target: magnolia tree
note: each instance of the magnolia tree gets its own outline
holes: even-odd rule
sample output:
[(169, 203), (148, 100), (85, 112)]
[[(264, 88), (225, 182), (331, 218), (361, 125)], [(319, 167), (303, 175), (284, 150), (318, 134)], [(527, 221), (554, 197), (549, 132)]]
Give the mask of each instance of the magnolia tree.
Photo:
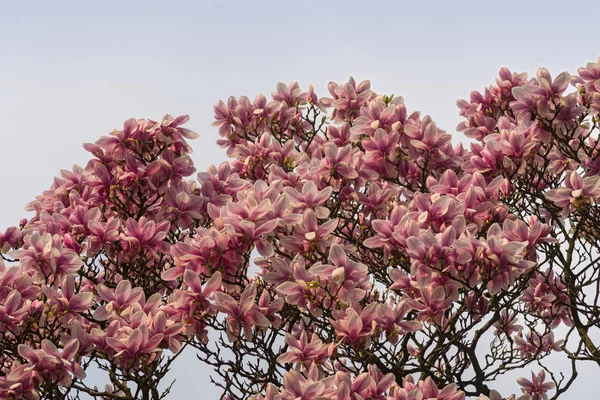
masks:
[[(284, 400), (298, 399), (377, 400), (546, 399), (560, 397), (574, 383), (580, 366), (600, 367), (600, 161), (598, 139), (600, 100), (600, 64), (591, 62), (574, 76), (564, 73), (552, 78), (547, 70), (539, 69), (535, 78), (501, 69), (495, 84), (457, 103), (465, 120), (457, 129), (471, 139), (468, 150), (427, 117), (407, 110), (402, 98), (371, 92), (369, 82), (329, 83), (329, 98), (280, 82), (269, 103), (265, 96), (232, 98), (214, 105), (215, 122), (230, 161), (197, 174), (189, 155), (193, 132), (182, 127), (188, 118), (166, 116), (160, 121), (129, 119), (122, 129), (83, 147), (94, 156), (85, 167), (62, 172), (50, 188), (26, 207), (35, 215), (0, 235), (0, 399), (158, 399), (166, 397), (171, 386), (164, 375), (185, 348), (214, 369), (213, 380), (227, 399)], [(507, 372), (519, 377), (514, 386), (494, 391), (494, 381)], [(96, 387), (85, 378), (90, 370), (102, 371), (108, 384)], [(566, 356), (559, 369), (548, 357), (555, 352)]]

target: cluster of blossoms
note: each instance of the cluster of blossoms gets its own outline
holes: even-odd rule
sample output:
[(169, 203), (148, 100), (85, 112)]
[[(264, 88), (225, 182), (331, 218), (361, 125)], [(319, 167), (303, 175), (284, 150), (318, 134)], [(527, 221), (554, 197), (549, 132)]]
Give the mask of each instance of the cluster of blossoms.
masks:
[[(488, 385), (509, 370), (532, 367), (540, 371), (530, 380), (519, 378), (523, 400), (545, 400), (568, 389), (576, 377), (575, 362), (571, 375), (560, 380), (539, 362), (552, 352), (564, 352), (573, 360), (600, 361), (600, 346), (592, 340), (600, 324), (597, 305), (587, 297), (600, 279), (596, 261), (600, 244), (600, 156), (597, 147), (600, 104), (600, 66), (592, 62), (574, 78), (564, 72), (553, 79), (547, 70), (539, 68), (536, 79), (502, 69), (495, 85), (458, 104), (465, 121), (458, 128), (474, 141), (467, 150), (426, 116), (408, 110), (402, 98), (373, 93), (369, 81), (328, 84), (330, 97), (318, 97), (311, 86), (303, 92), (296, 83), (278, 85), (269, 103), (265, 96), (232, 98), (214, 105), (215, 123), (231, 161), (196, 174), (188, 141), (197, 135), (182, 126), (188, 117), (125, 121), (124, 127), (84, 147), (94, 156), (85, 167), (61, 172), (51, 187), (26, 207), (35, 215), (0, 235), (0, 399), (74, 398), (79, 394), (108, 399), (164, 398), (158, 385), (184, 347), (195, 349), (199, 358), (214, 368), (226, 398), (270, 399), (421, 400), (504, 399)], [(87, 368), (103, 370), (109, 383), (101, 390), (86, 383)], [(559, 326), (569, 334), (555, 341)], [(570, 82), (577, 90), (566, 94)]]

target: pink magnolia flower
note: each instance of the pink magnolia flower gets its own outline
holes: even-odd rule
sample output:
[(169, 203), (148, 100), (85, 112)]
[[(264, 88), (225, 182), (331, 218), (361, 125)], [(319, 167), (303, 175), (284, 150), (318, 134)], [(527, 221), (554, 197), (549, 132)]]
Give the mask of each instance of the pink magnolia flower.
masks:
[(42, 290), (47, 297), (51, 307), (56, 309), (56, 313), (60, 316), (64, 316), (68, 319), (75, 317), (79, 313), (85, 312), (91, 307), (94, 295), (92, 292), (83, 292), (75, 293), (75, 279), (71, 276), (65, 276), (61, 283), (61, 290), (60, 292), (47, 286), (43, 286)]
[(502, 226), (503, 232), (503, 236), (512, 241), (519, 242), (527, 242), (532, 249), (537, 243), (552, 243), (556, 241), (556, 239), (550, 236), (552, 228), (549, 225), (541, 223), (536, 217), (532, 217), (527, 223), (521, 220), (516, 220), (506, 219)]
[(363, 140), (362, 144), (365, 150), (365, 165), (376, 172), (383, 177), (394, 178), (398, 175), (396, 169), (398, 145), (400, 137), (397, 131), (387, 132), (384, 129), (380, 128), (375, 131), (373, 136)]
[(24, 238), (25, 246), (20, 250), (12, 250), (9, 254), (19, 259), (23, 268), (32, 270), (39, 274), (45, 279), (49, 279), (55, 276), (57, 280), (66, 275), (76, 272), (83, 264), (80, 258), (73, 250), (64, 248), (62, 244), (62, 238), (58, 235), (52, 235), (48, 233), (41, 234), (37, 231)]
[(306, 331), (302, 331), (299, 338), (294, 337), (293, 335), (287, 334), (284, 342), (289, 346), (289, 350), (278, 357), (277, 360), (280, 363), (294, 363), (301, 370), (309, 370), (314, 363), (319, 364), (323, 364), (333, 352), (334, 348), (334, 343), (324, 344), (318, 336), (314, 333), (309, 337)]
[(237, 244), (233, 242), (235, 231), (225, 229), (221, 230), (214, 228), (209, 230), (200, 228), (197, 231), (195, 236), (183, 242), (179, 242), (170, 247), (170, 253), (174, 260), (174, 265), (171, 265), (160, 277), (166, 281), (172, 281), (182, 276), (186, 270), (190, 270), (196, 273), (208, 276), (212, 275), (213, 269), (218, 266), (222, 266), (226, 270), (229, 265), (238, 265), (241, 261), (241, 257), (236, 248)]
[(389, 203), (394, 191), (390, 186), (386, 184), (380, 185), (373, 181), (369, 186), (367, 193), (358, 193), (359, 200), (364, 206), (364, 211), (365, 216), (372, 215), (376, 218), (384, 218), (389, 211), (390, 206)]
[(319, 225), (316, 214), (312, 209), (306, 209), (303, 215), (302, 223), (294, 226), (294, 236), (286, 236), (280, 239), (280, 244), (286, 249), (293, 252), (310, 253), (316, 250), (321, 252), (324, 251), (328, 244), (329, 235), (336, 229), (338, 223), (338, 219), (331, 219), (320, 225)]
[(124, 250), (134, 254), (145, 250), (154, 253), (160, 251), (168, 254), (170, 246), (167, 242), (163, 241), (170, 229), (171, 225), (170, 221), (163, 221), (157, 225), (154, 221), (149, 220), (145, 217), (141, 217), (138, 221), (130, 217), (126, 222), (126, 227), (122, 237)]
[(600, 176), (582, 178), (576, 171), (567, 171), (564, 182), (565, 186), (557, 189), (553, 189), (547, 192), (546, 196), (548, 200), (553, 201), (558, 207), (562, 208), (562, 214), (564, 218), (574, 209), (578, 209), (587, 205), (593, 202), (600, 197)]
[(182, 148), (189, 152), (191, 150), (185, 139), (194, 139), (198, 137), (198, 134), (188, 129), (181, 126), (189, 120), (189, 115), (183, 115), (176, 117), (169, 114), (165, 114), (159, 124), (159, 130), (156, 135), (158, 142), (165, 142), (171, 144), (175, 144), (174, 148)]
[(538, 109), (539, 96), (536, 96), (539, 88), (533, 85), (525, 85), (512, 88), (512, 94), (515, 99), (516, 100), (510, 103), (510, 107), (517, 116), (522, 119), (532, 119), (532, 113), (536, 113)]
[(242, 190), (250, 184), (247, 181), (240, 178), (238, 173), (232, 171), (230, 163), (222, 163), (218, 168), (213, 165), (209, 165), (206, 171), (197, 174), (201, 187), (201, 193), (204, 198), (204, 203), (211, 203), (217, 206), (224, 206), (238, 191)]
[(440, 390), (431, 377), (427, 377), (424, 381), (419, 381), (418, 386), (423, 395), (423, 398), (427, 399), (448, 400), (465, 400), (465, 394), (457, 389), (457, 386), (454, 384), (450, 384), (446, 386)]
[(363, 343), (366, 348), (370, 343), (370, 338), (376, 326), (375, 318), (377, 311), (377, 303), (373, 303), (366, 307), (359, 313), (353, 308), (348, 308), (345, 312), (341, 312), (336, 313), (336, 319), (331, 319), (330, 321), (335, 330), (337, 336), (341, 339), (346, 340), (352, 345), (359, 346)]
[(417, 319), (422, 322), (432, 322), (441, 327), (445, 327), (447, 321), (444, 313), (452, 303), (452, 299), (448, 297), (443, 286), (439, 286), (432, 290), (427, 287), (421, 288), (421, 293), (422, 297), (418, 300), (414, 299), (407, 299), (408, 304), (413, 308), (419, 311)]
[[(202, 288), (202, 280), (198, 274), (190, 270), (186, 270), (183, 279), (187, 290), (178, 290), (170, 297), (167, 309), (170, 310), (169, 314), (177, 317), (184, 326), (186, 336), (191, 337), (195, 333), (203, 337), (207, 334), (204, 320), (206, 316), (211, 316), (216, 314), (216, 310), (211, 301), (214, 292), (220, 289), (222, 282), (222, 276), (220, 272), (215, 272)], [(175, 338), (169, 339), (171, 345), (180, 346), (179, 340)]]
[(504, 238), (502, 233), (502, 229), (498, 224), (494, 224), (488, 229), (487, 240), (482, 243), (484, 250), (479, 252), (480, 255), (477, 261), (481, 261), (485, 263), (480, 272), (485, 279), (489, 280), (487, 287), (491, 294), (495, 294), (502, 288), (510, 284), (524, 271), (534, 266), (536, 262), (523, 259), (528, 243), (526, 242), (511, 242)]
[(149, 356), (151, 361), (155, 357), (155, 353), (159, 353), (163, 350), (158, 347), (164, 337), (164, 333), (157, 333), (151, 336), (148, 328), (144, 323), (127, 334), (122, 334), (115, 337), (106, 337), (106, 344), (116, 351), (113, 358), (122, 358), (124, 363), (130, 363), (144, 356)]
[(163, 184), (158, 187), (162, 189), (166, 188), (166, 183), (170, 181), (174, 183), (182, 182), (184, 177), (191, 176), (196, 170), (192, 160), (187, 154), (176, 154), (171, 148), (162, 152), (160, 160), (161, 167), (157, 175), (165, 184)]
[(106, 320), (115, 313), (117, 314), (129, 312), (132, 304), (136, 303), (144, 296), (143, 289), (140, 287), (132, 288), (131, 283), (126, 280), (121, 280), (114, 291), (107, 287), (101, 284), (96, 287), (99, 297), (103, 300), (107, 302), (107, 304), (99, 307), (94, 311), (94, 318), (101, 321)]
[(370, 283), (367, 283), (368, 277), (368, 268), (364, 264), (351, 261), (342, 246), (335, 243), (331, 245), (329, 253), (329, 259), (332, 265), (324, 264), (316, 264), (311, 267), (309, 272), (325, 281), (331, 282), (331, 291), (337, 294), (337, 298), (341, 301), (348, 304), (354, 304), (365, 296), (366, 290), (370, 287)]
[(405, 379), (402, 386), (394, 386), (391, 390), (392, 400), (419, 400), (423, 399), (432, 400), (464, 400), (465, 396), (464, 392), (458, 390), (455, 384), (451, 384), (446, 386), (440, 390), (429, 376), (425, 380), (417, 382), (416, 386), (412, 377), (409, 374)]
[(326, 143), (323, 147), (323, 151), (325, 156), (322, 160), (320, 166), (315, 170), (315, 174), (322, 175), (322, 179), (327, 180), (330, 176), (334, 179), (355, 179), (359, 176), (357, 171), (353, 166), (353, 148), (350, 146), (346, 146), (339, 148), (333, 143)]
[(547, 392), (552, 389), (555, 388), (555, 384), (551, 382), (545, 382), (545, 371), (541, 370), (537, 375), (532, 372), (531, 375), (532, 377), (531, 381), (525, 378), (521, 377), (516, 380), (522, 388), (522, 392), (531, 396), (533, 400), (548, 400)]
[(232, 297), (226, 293), (220, 292), (215, 292), (215, 306), (217, 310), (227, 314), (227, 335), (229, 340), (233, 342), (237, 340), (243, 328), (245, 340), (251, 341), (253, 336), (252, 331), (253, 326), (265, 328), (270, 326), (270, 322), (260, 311), (258, 307), (255, 303), (257, 292), (256, 284), (253, 282), (245, 288), (240, 297), (239, 303)]
[(16, 399), (39, 400), (40, 398), (37, 388), (37, 376), (36, 372), (32, 370), (30, 364), (20, 364), (19, 362), (15, 361), (4, 377), (0, 377), (0, 398), (7, 399)]
[(18, 290), (12, 290), (3, 300), (0, 304), (0, 332), (11, 332), (16, 335), (19, 331), (20, 323), (28, 317), (30, 309), (30, 301), (23, 301), (21, 294)]
[(361, 138), (363, 135), (368, 136), (372, 136), (375, 131), (380, 128), (390, 131), (401, 131), (402, 123), (406, 121), (407, 116), (406, 109), (403, 98), (399, 96), (390, 101), (387, 106), (381, 98), (374, 99), (368, 102), (366, 106), (361, 108), (359, 117), (354, 121), (354, 125), (351, 130), (353, 138)]
[(280, 396), (281, 400), (302, 400), (325, 399), (331, 399), (335, 392), (332, 384), (334, 379), (333, 376), (324, 379), (320, 379), (319, 373), (314, 365), (313, 365), (306, 377), (293, 368), (286, 372), (283, 378), (283, 386), (280, 392)]
[(319, 191), (316, 185), (313, 181), (309, 181), (303, 184), (301, 193), (295, 189), (289, 187), (284, 190), (291, 197), (292, 201), (291, 206), (299, 209), (298, 212), (303, 213), (308, 208), (314, 210), (317, 218), (321, 219), (328, 218), (330, 210), (322, 205), (331, 197), (333, 189), (332, 187), (327, 187), (324, 189)]
[(4, 253), (8, 252), (12, 248), (17, 248), (20, 240), (19, 230), (15, 227), (10, 227), (5, 230), (4, 234), (0, 232), (0, 251), (4, 252)]
[(33, 369), (45, 379), (51, 379), (60, 385), (67, 386), (71, 383), (71, 374), (80, 379), (85, 378), (86, 374), (82, 368), (78, 363), (73, 361), (77, 354), (79, 347), (79, 343), (77, 339), (73, 339), (66, 344), (61, 353), (51, 341), (44, 339), (41, 344), (41, 349), (34, 349), (27, 345), (21, 343), (18, 347), (19, 355), (25, 359)]
[(41, 291), (40, 287), (33, 283), (32, 277), (28, 273), (24, 273), (23, 268), (19, 265), (15, 265), (6, 267), (0, 257), (0, 299), (7, 299), (8, 295), (14, 290), (19, 292), (23, 299), (32, 300), (37, 299)]
[(308, 103), (308, 104), (316, 106), (321, 111), (324, 113), (326, 112), (326, 109), (315, 93), (312, 84), (308, 84), (308, 89), (306, 92), (302, 92), (299, 96), (298, 94), (298, 99), (299, 99)]
[(194, 220), (200, 220), (203, 216), (201, 212), (203, 199), (199, 196), (189, 192), (190, 188), (186, 185), (177, 186), (173, 185), (168, 188), (165, 194), (165, 203), (169, 205), (169, 207), (166, 211), (166, 215), (169, 221), (178, 225), (185, 229), (191, 226)]
[(523, 332), (520, 331), (517, 335), (513, 336), (513, 339), (516, 345), (516, 349), (520, 352), (521, 357), (526, 358), (530, 358), (540, 353), (547, 353), (551, 351), (560, 351), (564, 340), (555, 341), (553, 332), (539, 333), (535, 331), (528, 331), (524, 337)]
[(436, 149), (443, 147), (446, 143), (450, 141), (451, 137), (450, 135), (439, 129), (429, 116), (426, 116), (422, 121), (420, 125), (411, 124), (407, 124), (404, 129), (407, 136), (411, 138), (410, 144), (416, 148), (427, 152)]
[(278, 314), (284, 306), (285, 302), (283, 298), (279, 297), (272, 301), (272, 297), (268, 290), (264, 290), (259, 298), (258, 303), (259, 311), (268, 318), (274, 328), (277, 328), (281, 326), (282, 317)]
[(374, 96), (370, 89), (370, 81), (364, 81), (357, 85), (353, 77), (351, 77), (348, 82), (343, 85), (339, 85), (333, 82), (328, 83), (328, 89), (333, 98), (322, 98), (321, 101), (325, 107), (334, 107), (332, 119), (336, 122), (347, 120), (351, 120), (358, 116), (359, 111), (362, 106)]
[(264, 395), (261, 393), (256, 394), (249, 397), (248, 400), (280, 400), (279, 392), (277, 387), (273, 384), (272, 383), (268, 383)]
[(387, 339), (393, 344), (397, 343), (399, 336), (404, 335), (411, 332), (415, 332), (421, 329), (423, 325), (420, 321), (408, 320), (406, 318), (407, 314), (410, 310), (410, 308), (405, 300), (400, 300), (397, 305), (383, 303), (378, 306), (376, 321), (378, 326), (385, 331)]
[(508, 336), (512, 336), (513, 333), (517, 333), (523, 330), (523, 326), (517, 324), (517, 318), (515, 313), (511, 313), (503, 309), (500, 313), (500, 317), (498, 321), (493, 325), (496, 329), (494, 333), (496, 335), (503, 333)]
[(320, 288), (320, 284), (317, 277), (306, 270), (305, 262), (302, 258), (298, 257), (293, 260), (291, 267), (283, 263), (274, 263), (275, 266), (279, 268), (273, 272), (268, 273), (266, 277), (269, 281), (277, 279), (277, 282), (285, 279), (285, 281), (275, 287), (277, 292), (285, 298), (285, 302), (289, 304), (295, 305), (302, 311), (309, 309), (317, 314), (318, 301), (324, 297), (324, 294)]
[[(482, 395), (477, 398), (477, 400), (505, 400), (499, 393), (499, 392), (495, 390), (491, 390), (489, 396)], [(515, 400), (515, 395), (512, 395), (508, 397), (505, 399), (507, 400)], [(530, 400), (523, 398), (519, 398), (519, 400)]]
[(556, 296), (552, 293), (548, 293), (548, 288), (546, 284), (540, 281), (533, 289), (531, 286), (524, 291), (521, 297), (521, 301), (525, 303), (531, 311), (543, 313), (546, 310), (550, 309), (553, 305), (554, 301), (556, 300)]
[(110, 217), (105, 223), (94, 220), (89, 221), (87, 225), (92, 234), (89, 239), (89, 243), (88, 252), (91, 254), (97, 254), (99, 251), (102, 245), (112, 242), (118, 241), (120, 236), (120, 220)]
[(297, 82), (291, 82), (288, 87), (285, 83), (279, 82), (277, 85), (277, 90), (274, 92), (272, 92), (272, 97), (274, 101), (280, 102), (284, 102), (291, 106), (296, 105), (296, 99), (301, 95), (301, 90)]
[(351, 129), (349, 123), (343, 123), (341, 126), (337, 127), (333, 125), (329, 125), (327, 128), (327, 135), (332, 143), (339, 147), (343, 147), (346, 145), (350, 144), (351, 134)]
[(369, 371), (360, 374), (356, 376), (352, 376), (344, 372), (337, 372), (335, 376), (338, 389), (338, 395), (336, 400), (347, 400), (369, 398), (378, 399), (383, 397), (385, 393), (393, 383), (394, 378), (392, 374), (383, 375), (375, 368), (369, 368)]
[(566, 72), (561, 73), (553, 80), (548, 70), (544, 68), (538, 68), (537, 73), (537, 78), (541, 89), (542, 90), (538, 91), (546, 97), (551, 99), (555, 98), (559, 98), (565, 91), (569, 85), (571, 76)]

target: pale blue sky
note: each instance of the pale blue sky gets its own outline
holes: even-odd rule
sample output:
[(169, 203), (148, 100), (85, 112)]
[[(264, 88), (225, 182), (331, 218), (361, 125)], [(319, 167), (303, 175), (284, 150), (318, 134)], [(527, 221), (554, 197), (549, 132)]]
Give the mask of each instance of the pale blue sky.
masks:
[[(545, 66), (555, 73), (565, 70), (573, 73), (587, 62), (599, 57), (597, 3), (593, 1), (410, 1), (215, 1), (163, 1), (0, 1), (0, 177), (2, 184), (0, 229), (19, 222), (25, 204), (48, 187), (59, 170), (87, 162), (88, 157), (81, 146), (120, 126), (129, 117), (159, 118), (166, 113), (191, 115), (189, 126), (202, 136), (192, 143), (197, 169), (225, 160), (224, 151), (216, 147), (217, 131), (212, 127), (212, 104), (233, 94), (254, 97), (257, 92), (271, 93), (278, 81), (298, 81), (303, 88), (310, 82), (324, 96), (328, 80), (343, 82), (351, 75), (360, 80), (370, 78), (374, 91), (404, 96), (408, 108), (430, 114), (441, 127), (452, 133), (459, 120), (455, 101), (492, 83), (500, 66), (533, 74), (538, 66)], [(208, 370), (193, 361), (193, 355), (176, 366), (178, 379), (171, 398), (179, 398), (207, 380)], [(590, 394), (591, 377), (599, 373), (593, 370), (582, 374), (571, 396)], [(202, 386), (202, 394), (216, 393)]]

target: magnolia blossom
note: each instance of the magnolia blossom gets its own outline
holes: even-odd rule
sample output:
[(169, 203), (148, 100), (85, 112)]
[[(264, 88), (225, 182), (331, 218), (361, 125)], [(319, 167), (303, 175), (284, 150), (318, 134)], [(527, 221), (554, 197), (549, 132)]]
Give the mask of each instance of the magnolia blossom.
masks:
[(533, 400), (546, 400), (549, 398), (547, 392), (552, 389), (555, 388), (555, 384), (551, 382), (545, 382), (545, 371), (541, 370), (537, 375), (532, 372), (531, 375), (532, 379), (530, 380), (523, 378), (518, 378), (517, 381), (522, 387), (522, 392), (531, 396)]
[(227, 315), (228, 325), (228, 330), (227, 332), (229, 340), (234, 341), (240, 333), (240, 330), (243, 329), (246, 340), (252, 340), (252, 327), (255, 325), (265, 328), (269, 326), (270, 322), (258, 308), (258, 306), (254, 303), (257, 293), (256, 285), (252, 282), (244, 291), (240, 296), (239, 303), (228, 294), (221, 292), (215, 293), (216, 308)]
[(583, 178), (576, 172), (572, 171), (568, 171), (565, 175), (564, 187), (548, 191), (547, 198), (555, 203), (558, 207), (562, 208), (562, 215), (566, 216), (570, 211), (579, 209), (595, 201), (600, 195), (600, 177), (587, 177)]

